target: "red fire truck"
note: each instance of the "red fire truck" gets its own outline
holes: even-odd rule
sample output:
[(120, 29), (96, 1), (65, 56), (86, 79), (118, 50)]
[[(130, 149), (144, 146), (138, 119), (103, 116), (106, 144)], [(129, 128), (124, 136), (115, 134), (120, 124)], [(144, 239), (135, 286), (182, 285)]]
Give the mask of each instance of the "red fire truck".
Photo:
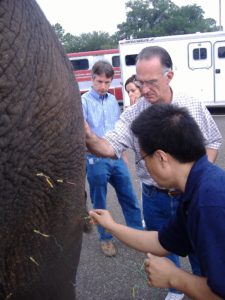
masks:
[(113, 67), (114, 71), (114, 78), (112, 82), (109, 90), (116, 98), (119, 104), (122, 105), (123, 103), (122, 88), (121, 77), (120, 62), (119, 49), (108, 49), (106, 50), (100, 50), (84, 52), (68, 53), (68, 57), (72, 64), (75, 76), (79, 86), (81, 94), (87, 91), (91, 86), (91, 71), (92, 67), (96, 61), (101, 60), (106, 60), (110, 62)]

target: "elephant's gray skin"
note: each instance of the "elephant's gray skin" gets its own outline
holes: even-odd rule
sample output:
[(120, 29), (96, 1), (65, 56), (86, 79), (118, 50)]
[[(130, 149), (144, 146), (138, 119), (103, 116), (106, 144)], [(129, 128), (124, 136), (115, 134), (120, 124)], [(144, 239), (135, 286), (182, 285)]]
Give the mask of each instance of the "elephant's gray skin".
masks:
[(84, 192), (85, 188), (85, 172), (84, 153), (85, 149), (82, 113), (79, 90), (72, 73), (70, 63), (67, 59), (50, 25), (34, 0), (0, 0), (0, 300), (75, 300), (75, 277), (80, 255), (85, 212)]

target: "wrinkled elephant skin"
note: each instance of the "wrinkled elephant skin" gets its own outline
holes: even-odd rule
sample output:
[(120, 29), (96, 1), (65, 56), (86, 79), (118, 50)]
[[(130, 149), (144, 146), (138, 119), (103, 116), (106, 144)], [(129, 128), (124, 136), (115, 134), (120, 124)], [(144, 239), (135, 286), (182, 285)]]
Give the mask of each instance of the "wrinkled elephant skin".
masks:
[(50, 25), (34, 0), (0, 0), (0, 300), (75, 300), (75, 278), (80, 255), (85, 209), (84, 191), (85, 187), (84, 139), (82, 111), (78, 86), (74, 81), (70, 64)]

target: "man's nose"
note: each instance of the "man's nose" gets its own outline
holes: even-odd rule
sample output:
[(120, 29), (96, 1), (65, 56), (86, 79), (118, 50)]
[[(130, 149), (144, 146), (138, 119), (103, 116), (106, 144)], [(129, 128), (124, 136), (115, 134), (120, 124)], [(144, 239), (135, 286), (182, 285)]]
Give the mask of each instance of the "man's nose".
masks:
[(151, 89), (150, 86), (145, 83), (144, 82), (141, 89), (141, 93), (144, 94), (150, 90)]
[(108, 87), (108, 83), (102, 82), (101, 85), (102, 87), (107, 88)]

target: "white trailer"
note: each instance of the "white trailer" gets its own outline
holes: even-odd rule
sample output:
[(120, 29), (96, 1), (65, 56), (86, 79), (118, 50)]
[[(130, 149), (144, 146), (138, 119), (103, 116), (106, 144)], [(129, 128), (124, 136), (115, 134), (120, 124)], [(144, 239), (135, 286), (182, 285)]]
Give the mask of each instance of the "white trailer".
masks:
[[(123, 84), (125, 83), (126, 79), (136, 72), (135, 68), (136, 56), (144, 47), (151, 46), (161, 46), (167, 50), (171, 56), (173, 63), (173, 70), (175, 75), (171, 82), (172, 87), (196, 97), (202, 101), (208, 106), (225, 106), (225, 31), (217, 31), (219, 32), (200, 33), (180, 35), (148, 38), (140, 39), (124, 40), (119, 42), (120, 60)], [(129, 105), (129, 99), (127, 94), (123, 87), (123, 92), (124, 106)]]

